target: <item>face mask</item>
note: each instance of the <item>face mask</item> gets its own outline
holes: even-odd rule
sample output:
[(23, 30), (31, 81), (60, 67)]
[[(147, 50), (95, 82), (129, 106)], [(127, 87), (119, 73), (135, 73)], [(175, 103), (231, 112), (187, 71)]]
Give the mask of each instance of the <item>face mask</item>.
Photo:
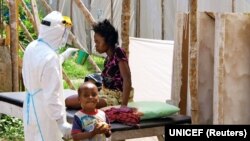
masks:
[(70, 28), (68, 26), (67, 29), (66, 27), (62, 36), (61, 42), (60, 43), (59, 48), (61, 48), (65, 46), (67, 42), (69, 33), (70, 32)]

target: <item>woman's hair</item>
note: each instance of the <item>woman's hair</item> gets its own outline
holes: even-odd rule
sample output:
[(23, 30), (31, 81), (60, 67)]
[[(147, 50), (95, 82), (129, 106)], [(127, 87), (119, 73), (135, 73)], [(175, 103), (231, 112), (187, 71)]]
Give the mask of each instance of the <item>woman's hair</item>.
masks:
[(99, 22), (95, 25), (93, 27), (94, 32), (102, 36), (103, 38), (104, 36), (105, 41), (110, 47), (114, 48), (116, 44), (120, 43), (118, 41), (118, 33), (117, 31), (111, 23), (106, 19), (104, 20), (105, 21)]

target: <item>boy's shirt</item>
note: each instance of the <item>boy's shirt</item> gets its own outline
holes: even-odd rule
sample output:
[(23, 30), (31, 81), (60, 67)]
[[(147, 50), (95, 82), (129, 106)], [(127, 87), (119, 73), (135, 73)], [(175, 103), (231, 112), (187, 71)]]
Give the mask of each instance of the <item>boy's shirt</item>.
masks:
[[(81, 110), (76, 113), (75, 112), (74, 119), (72, 129), (72, 134), (75, 134), (83, 132), (90, 132), (94, 130), (95, 126), (98, 122), (105, 122), (109, 123), (104, 112), (98, 109), (95, 112), (91, 113), (85, 113)], [(106, 136), (103, 134), (98, 134), (93, 137), (94, 138), (82, 140), (85, 141), (104, 141), (106, 140)]]

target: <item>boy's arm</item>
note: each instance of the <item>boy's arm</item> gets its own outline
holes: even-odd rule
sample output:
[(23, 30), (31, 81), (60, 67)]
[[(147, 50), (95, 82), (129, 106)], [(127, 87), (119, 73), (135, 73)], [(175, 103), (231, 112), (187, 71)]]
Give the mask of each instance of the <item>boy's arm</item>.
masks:
[(106, 132), (105, 127), (104, 129), (103, 125), (101, 126), (95, 126), (94, 130), (90, 132), (80, 132), (73, 134), (72, 135), (72, 139), (75, 141), (77, 141), (85, 139), (89, 139), (93, 137), (98, 134), (105, 134)]
[(105, 133), (105, 135), (107, 138), (111, 136), (111, 126), (110, 121), (107, 115), (105, 113), (106, 122), (108, 125), (108, 129)]
[(75, 115), (74, 117), (72, 129), (71, 134), (73, 140), (76, 141), (84, 139), (91, 138), (94, 136), (94, 133), (90, 132), (83, 132), (82, 130), (82, 126), (81, 121), (78, 116)]
[(93, 131), (91, 132), (84, 132), (73, 134), (72, 135), (72, 139), (75, 141), (83, 140), (84, 139), (88, 139), (93, 137), (97, 134)]
[(107, 138), (111, 136), (111, 130), (109, 129), (105, 134), (105, 135)]

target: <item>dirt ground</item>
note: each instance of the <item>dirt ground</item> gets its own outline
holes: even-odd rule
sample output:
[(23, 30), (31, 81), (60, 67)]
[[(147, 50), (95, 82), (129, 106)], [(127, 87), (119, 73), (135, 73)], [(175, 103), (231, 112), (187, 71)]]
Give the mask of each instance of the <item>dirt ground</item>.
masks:
[(131, 139), (125, 140), (128, 141), (158, 141), (157, 137), (155, 136), (151, 137), (141, 138)]

